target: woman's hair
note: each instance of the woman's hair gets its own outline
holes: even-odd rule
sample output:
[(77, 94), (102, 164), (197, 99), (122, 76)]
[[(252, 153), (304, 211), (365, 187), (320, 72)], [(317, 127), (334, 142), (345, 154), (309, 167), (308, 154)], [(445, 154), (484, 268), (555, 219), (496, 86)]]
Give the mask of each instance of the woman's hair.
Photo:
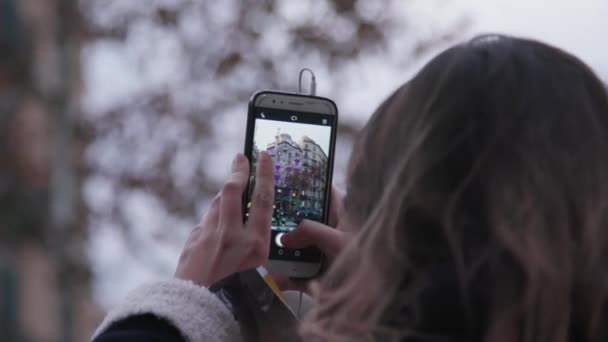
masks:
[(535, 41), (488, 34), (448, 49), (429, 62), (413, 79), (401, 87), (379, 107), (357, 139), (350, 164), (345, 201), (346, 218), (361, 229), (319, 284), (315, 296), (318, 304), (302, 327), (304, 336), (331, 341), (362, 339), (421, 341), (608, 341), (608, 114), (608, 95), (601, 81), (577, 58), (561, 50)]

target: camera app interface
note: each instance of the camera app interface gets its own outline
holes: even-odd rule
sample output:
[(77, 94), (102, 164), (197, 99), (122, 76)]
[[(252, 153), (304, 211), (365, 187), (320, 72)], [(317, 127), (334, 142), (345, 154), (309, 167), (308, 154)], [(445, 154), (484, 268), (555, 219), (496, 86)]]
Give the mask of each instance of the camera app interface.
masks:
[(330, 145), (333, 122), (333, 116), (329, 115), (308, 113), (287, 113), (283, 111), (259, 109), (255, 116), (255, 120), (252, 155), (252, 167), (247, 205), (248, 209), (251, 205), (251, 194), (255, 184), (255, 169), (260, 151), (267, 151), (273, 160), (274, 168), (274, 210), (271, 227), (273, 239), (279, 232), (287, 232), (295, 228), (304, 219), (323, 221), (325, 214), (326, 201), (325, 194), (327, 189)]

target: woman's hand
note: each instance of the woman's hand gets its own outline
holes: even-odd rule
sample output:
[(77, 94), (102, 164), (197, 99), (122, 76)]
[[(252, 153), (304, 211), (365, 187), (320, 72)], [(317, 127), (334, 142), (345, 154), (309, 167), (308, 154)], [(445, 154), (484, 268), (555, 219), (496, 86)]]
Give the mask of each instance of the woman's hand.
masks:
[(249, 175), (249, 162), (243, 154), (238, 154), (232, 164), (232, 173), (228, 181), (224, 184), (223, 188), (213, 200), (209, 209), (199, 225), (192, 232), (182, 252), (175, 275), (176, 278), (190, 280), (201, 286), (208, 286), (228, 276), (241, 271), (257, 267), (265, 263), (268, 259), (274, 198), (274, 187), (272, 161), (268, 154), (264, 151), (259, 154), (257, 163), (255, 188), (252, 197), (252, 203), (247, 224), (243, 224), (242, 215), (242, 197), (248, 183)]
[[(282, 236), (281, 242), (285, 248), (298, 249), (314, 246), (318, 248), (325, 254), (327, 262), (331, 264), (349, 240), (352, 234), (344, 219), (340, 219), (343, 213), (342, 200), (343, 195), (335, 188), (333, 187), (330, 202), (330, 207), (329, 226), (310, 220), (303, 220), (296, 229)], [(308, 281), (296, 280), (291, 279), (279, 274), (272, 274), (272, 276), (281, 290), (291, 290), (308, 291)]]

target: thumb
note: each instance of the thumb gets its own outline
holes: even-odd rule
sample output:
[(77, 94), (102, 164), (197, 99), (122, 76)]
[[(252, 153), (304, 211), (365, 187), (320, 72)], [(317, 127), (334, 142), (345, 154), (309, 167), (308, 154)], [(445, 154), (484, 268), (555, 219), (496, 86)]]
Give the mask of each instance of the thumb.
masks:
[(307, 220), (303, 220), (296, 229), (291, 232), (284, 234), (281, 238), (281, 242), (286, 248), (297, 249), (314, 246), (319, 248), (328, 258), (333, 259), (341, 250), (346, 241), (344, 232), (335, 229), (315, 221)]

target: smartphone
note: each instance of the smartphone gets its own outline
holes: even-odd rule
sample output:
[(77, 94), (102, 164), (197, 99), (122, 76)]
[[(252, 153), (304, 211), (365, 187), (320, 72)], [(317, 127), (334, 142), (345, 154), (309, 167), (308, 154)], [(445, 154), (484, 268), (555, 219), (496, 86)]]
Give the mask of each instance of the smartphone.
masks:
[(271, 239), (269, 261), (266, 267), (271, 273), (277, 273), (296, 278), (311, 278), (320, 272), (323, 255), (317, 248), (291, 249), (284, 248), (280, 241), (282, 235), (296, 228), (302, 220), (307, 219), (327, 224), (333, 167), (338, 113), (336, 104), (327, 98), (272, 91), (260, 91), (253, 95), (249, 104), (245, 149), (245, 154), (251, 162), (251, 170), (248, 188), (244, 197), (244, 218), (246, 222), (251, 202), (251, 197), (255, 183), (255, 170), (259, 153), (264, 150), (272, 156), (274, 171), (274, 205), (271, 226)]

